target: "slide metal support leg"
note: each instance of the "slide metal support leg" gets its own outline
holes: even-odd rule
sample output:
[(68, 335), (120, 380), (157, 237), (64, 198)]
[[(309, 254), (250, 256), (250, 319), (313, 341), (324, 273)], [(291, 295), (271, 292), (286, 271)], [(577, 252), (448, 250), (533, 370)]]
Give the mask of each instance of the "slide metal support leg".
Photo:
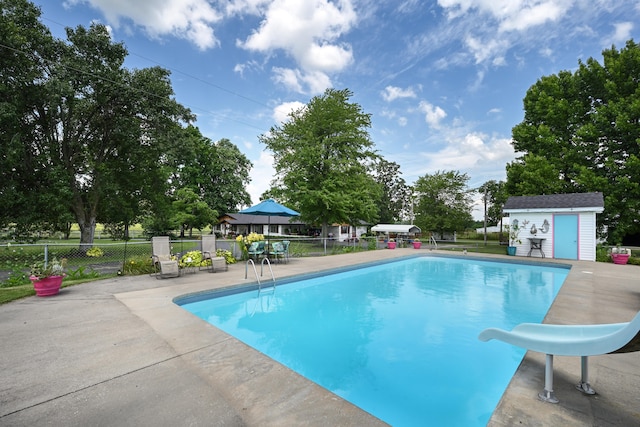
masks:
[(576, 386), (577, 389), (583, 393), (589, 395), (593, 395), (597, 392), (590, 386), (588, 378), (588, 356), (581, 356), (581, 381)]
[(545, 383), (544, 390), (538, 394), (539, 399), (545, 402), (552, 403), (558, 403), (559, 401), (555, 396), (553, 389), (553, 354), (546, 354), (545, 373)]

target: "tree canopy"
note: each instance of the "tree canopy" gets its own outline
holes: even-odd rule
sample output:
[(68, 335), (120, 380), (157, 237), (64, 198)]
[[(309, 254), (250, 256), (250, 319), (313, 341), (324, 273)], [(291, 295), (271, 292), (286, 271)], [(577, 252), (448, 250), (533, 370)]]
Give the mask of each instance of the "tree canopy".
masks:
[(306, 106), (290, 113), (288, 121), (273, 127), (259, 138), (274, 155), (274, 164), (276, 176), (269, 193), (287, 203), (300, 212), (303, 220), (313, 224), (322, 224), (324, 237), (328, 224), (337, 223), (355, 224), (359, 221), (372, 222), (376, 219), (380, 188), (370, 173), (374, 161), (377, 157), (368, 133), (371, 124), (370, 115), (363, 112), (361, 106), (349, 101), (352, 93), (348, 90), (327, 89), (323, 95), (312, 98)]
[[(129, 70), (123, 65), (128, 54), (125, 46), (112, 40), (106, 26), (96, 25), (66, 29), (66, 40), (55, 39), (39, 21), (40, 9), (25, 0), (0, 0), (0, 53), (0, 141), (6, 154), (0, 161), (0, 223), (11, 223), (24, 230), (34, 225), (68, 230), (72, 221), (80, 225), (81, 247), (92, 245), (96, 222), (127, 225), (149, 216), (155, 217), (153, 229), (166, 231), (180, 217), (179, 224), (197, 227), (215, 211), (225, 212), (247, 202), (249, 197), (245, 189), (251, 164), (230, 141), (224, 139), (215, 144), (202, 136), (197, 128), (189, 125), (195, 118), (190, 111), (175, 100), (169, 71), (159, 67)], [(191, 217), (184, 212), (195, 210), (199, 213)]]
[(394, 223), (400, 221), (406, 220), (411, 213), (411, 190), (401, 175), (400, 166), (396, 163), (380, 158), (375, 164), (375, 169), (374, 171), (375, 179), (381, 189), (380, 201), (378, 204), (378, 221), (381, 223)]
[(542, 77), (528, 90), (524, 100), (525, 119), (513, 128), (513, 146), (524, 155), (507, 166), (507, 192), (512, 195), (527, 195), (597, 191), (603, 192), (605, 199), (605, 212), (597, 217), (599, 225), (606, 225), (609, 241), (616, 244), (626, 235), (640, 233), (640, 46), (630, 39), (622, 50), (613, 47), (603, 51), (603, 64), (590, 57), (586, 62), (580, 61), (576, 72), (563, 71), (555, 75)]
[(414, 186), (415, 197), (417, 197), (416, 215), (415, 224), (421, 228), (423, 232), (432, 231), (442, 234), (451, 231), (462, 231), (474, 221), (471, 214), (473, 202), (471, 196), (472, 191), (467, 186), (469, 178), (466, 174), (455, 171), (438, 171), (432, 175), (428, 174), (418, 178)]

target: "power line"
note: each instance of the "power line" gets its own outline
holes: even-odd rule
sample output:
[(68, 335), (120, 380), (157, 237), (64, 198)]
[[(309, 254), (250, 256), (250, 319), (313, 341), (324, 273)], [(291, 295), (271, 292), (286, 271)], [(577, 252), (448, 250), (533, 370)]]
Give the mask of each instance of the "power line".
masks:
[[(110, 79), (92, 72), (73, 67), (73, 66), (62, 64), (46, 58), (41, 58), (43, 61), (53, 65), (59, 66), (69, 70), (94, 77), (117, 86), (124, 87), (122, 83)], [(258, 127), (248, 123), (211, 111), (201, 107), (188, 106), (188, 108), (192, 110), (196, 109), (220, 118), (238, 123), (265, 133), (264, 129)], [(23, 50), (19, 49), (0, 43), (0, 47), (10, 50), (17, 53), (20, 53), (28, 57), (29, 53)], [(160, 96), (154, 93), (137, 88), (134, 87), (133, 90), (153, 97), (161, 98)]]

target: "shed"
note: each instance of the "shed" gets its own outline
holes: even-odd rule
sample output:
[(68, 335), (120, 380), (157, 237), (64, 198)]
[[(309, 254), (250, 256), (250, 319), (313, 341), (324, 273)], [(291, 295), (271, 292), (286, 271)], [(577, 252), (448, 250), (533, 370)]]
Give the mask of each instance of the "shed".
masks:
[(522, 229), (519, 238), (522, 242), (516, 244), (516, 255), (523, 256), (547, 257), (551, 258), (595, 261), (596, 253), (596, 214), (604, 212), (604, 201), (603, 194), (598, 191), (588, 193), (580, 193), (509, 197), (502, 211), (509, 214), (511, 224), (517, 223)]

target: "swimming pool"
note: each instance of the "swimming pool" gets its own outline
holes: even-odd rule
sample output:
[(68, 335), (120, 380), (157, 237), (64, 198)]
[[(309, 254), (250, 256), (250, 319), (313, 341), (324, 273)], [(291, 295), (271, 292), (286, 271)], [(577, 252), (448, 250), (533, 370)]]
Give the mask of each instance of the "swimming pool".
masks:
[(520, 322), (541, 322), (570, 270), (558, 267), (427, 256), (409, 259), (281, 284), (276, 289), (230, 294), (217, 298), (188, 298), (178, 302), (182, 307), (315, 382), (392, 425), (485, 425), (524, 355), (524, 350), (499, 342), (481, 343), (476, 336), (485, 327), (511, 328)]

